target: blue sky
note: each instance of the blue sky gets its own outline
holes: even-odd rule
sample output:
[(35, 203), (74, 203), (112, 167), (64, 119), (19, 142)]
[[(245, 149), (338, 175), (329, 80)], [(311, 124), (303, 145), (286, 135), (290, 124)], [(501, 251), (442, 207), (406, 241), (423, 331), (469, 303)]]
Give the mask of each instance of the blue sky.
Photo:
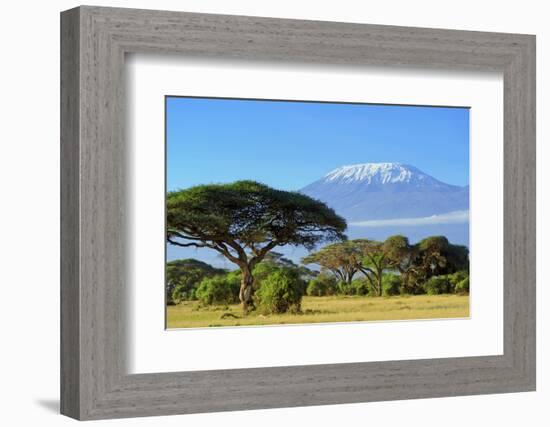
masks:
[(380, 105), (267, 101), (200, 98), (166, 97), (167, 163), (167, 190), (176, 190), (199, 184), (229, 182), (241, 179), (253, 179), (279, 189), (297, 190), (320, 178), (333, 169), (348, 164), (375, 162), (400, 162), (412, 165), (446, 183), (457, 185), (469, 185), (469, 109), (457, 108)]

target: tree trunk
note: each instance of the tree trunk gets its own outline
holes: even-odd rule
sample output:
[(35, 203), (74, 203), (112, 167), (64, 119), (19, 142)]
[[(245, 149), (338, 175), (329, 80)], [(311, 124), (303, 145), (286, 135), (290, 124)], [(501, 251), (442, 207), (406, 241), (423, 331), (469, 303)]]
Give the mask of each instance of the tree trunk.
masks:
[(242, 276), (240, 289), (239, 294), (239, 298), (242, 305), (243, 313), (244, 315), (248, 314), (250, 309), (253, 305), (252, 296), (254, 279), (251, 272), (249, 268), (242, 268)]
[(377, 271), (378, 290), (378, 296), (382, 296), (383, 290), (383, 269), (378, 268)]
[(401, 285), (400, 292), (402, 295), (406, 293), (408, 293), (409, 283), (409, 273), (400, 270), (401, 276)]

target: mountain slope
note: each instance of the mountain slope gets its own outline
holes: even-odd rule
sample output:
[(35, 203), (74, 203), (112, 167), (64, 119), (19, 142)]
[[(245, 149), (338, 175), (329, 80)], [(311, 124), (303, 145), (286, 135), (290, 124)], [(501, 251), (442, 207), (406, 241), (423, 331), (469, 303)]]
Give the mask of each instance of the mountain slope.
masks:
[(328, 173), (322, 178), (303, 188), (300, 192), (325, 202), (350, 222), (377, 219), (412, 218), (430, 216), (469, 209), (469, 187), (460, 187), (444, 183), (412, 166), (399, 163), (367, 163), (340, 167)]

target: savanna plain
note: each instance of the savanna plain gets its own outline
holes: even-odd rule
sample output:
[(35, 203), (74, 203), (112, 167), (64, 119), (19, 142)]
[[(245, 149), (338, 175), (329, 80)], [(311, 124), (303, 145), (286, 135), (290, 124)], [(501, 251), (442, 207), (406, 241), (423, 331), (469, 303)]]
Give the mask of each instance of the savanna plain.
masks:
[(266, 315), (256, 312), (252, 312), (243, 317), (240, 304), (235, 304), (220, 306), (201, 307), (197, 301), (184, 301), (177, 305), (167, 307), (167, 328), (186, 328), (257, 325), (349, 322), (424, 319), (461, 318), (469, 318), (469, 295), (411, 295), (383, 297), (339, 296), (324, 296), (318, 297), (304, 296), (302, 302), (302, 312), (298, 314), (289, 313)]

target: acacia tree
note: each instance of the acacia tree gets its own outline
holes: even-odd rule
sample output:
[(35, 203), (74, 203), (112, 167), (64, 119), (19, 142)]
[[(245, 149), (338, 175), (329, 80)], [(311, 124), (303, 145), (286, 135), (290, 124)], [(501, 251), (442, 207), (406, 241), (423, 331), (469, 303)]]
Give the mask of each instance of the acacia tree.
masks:
[(358, 239), (352, 241), (360, 256), (359, 270), (363, 273), (368, 280), (372, 288), (377, 295), (381, 296), (383, 291), (382, 286), (384, 272), (389, 266), (389, 260), (383, 243), (381, 242), (367, 239)]
[(345, 239), (346, 221), (325, 204), (300, 193), (277, 190), (260, 183), (252, 181), (239, 181), (229, 184), (200, 185), (183, 190), (167, 193), (167, 240), (170, 244), (182, 247), (210, 248), (218, 252), (241, 269), (242, 277), (239, 296), (245, 315), (251, 306), (254, 280), (253, 273), (254, 267), (275, 247), (285, 245), (304, 246), (309, 249), (319, 243)]
[(461, 270), (467, 270), (469, 267), (469, 252), (467, 247), (460, 245), (451, 244), (445, 236), (432, 236), (422, 240), (417, 244), (418, 248), (418, 255), (415, 260), (418, 269), (425, 280), (434, 275), (448, 274)]
[(416, 263), (419, 255), (419, 249), (418, 245), (410, 244), (407, 237), (400, 235), (395, 235), (386, 239), (383, 244), (389, 267), (398, 271), (401, 276), (402, 290), (407, 293), (411, 291), (411, 280), (417, 275), (419, 270)]
[(352, 241), (346, 241), (325, 246), (316, 252), (309, 254), (301, 260), (303, 264), (316, 264), (320, 266), (322, 271), (329, 271), (341, 281), (350, 285), (355, 274), (360, 271), (360, 255)]
[(451, 244), (445, 236), (430, 236), (415, 244), (410, 244), (406, 237), (397, 235), (389, 238), (384, 243), (385, 251), (391, 268), (398, 270), (401, 275), (404, 290), (408, 293), (413, 293), (421, 289), (421, 284), (432, 276), (452, 273), (462, 270), (469, 270), (469, 258), (467, 246)]
[[(361, 270), (370, 281), (378, 295), (382, 295), (382, 280), (384, 271), (388, 269), (397, 269), (402, 277), (403, 289), (408, 292), (418, 286), (418, 281), (425, 281), (431, 276), (451, 273), (461, 270), (467, 270), (469, 265), (468, 250), (465, 246), (451, 244), (445, 236), (432, 236), (424, 239), (415, 245), (411, 245), (405, 236), (391, 236), (383, 242), (379, 242), (367, 240), (353, 240), (363, 255)], [(412, 284), (411, 279), (415, 280)]]
[(398, 235), (390, 237), (383, 242), (366, 239), (357, 239), (327, 246), (303, 258), (302, 262), (306, 264), (313, 263), (320, 265), (322, 270), (329, 270), (339, 279), (349, 284), (358, 272), (362, 273), (368, 281), (371, 288), (376, 295), (381, 296), (383, 292), (383, 280), (384, 272), (392, 269), (397, 271), (401, 274), (402, 288), (407, 293), (413, 293), (419, 289), (419, 283), (434, 275), (446, 274), (468, 269), (468, 249), (463, 246), (451, 244), (444, 236), (433, 236), (425, 239), (416, 244), (410, 244), (406, 237)]
[(341, 281), (351, 285), (354, 275), (359, 272), (363, 273), (369, 282), (371, 287), (377, 295), (382, 295), (382, 288), (383, 272), (388, 266), (388, 261), (385, 253), (383, 244), (377, 241), (365, 239), (354, 240), (328, 245), (302, 259), (302, 263), (306, 264), (313, 263), (318, 264), (322, 270), (330, 271)]

